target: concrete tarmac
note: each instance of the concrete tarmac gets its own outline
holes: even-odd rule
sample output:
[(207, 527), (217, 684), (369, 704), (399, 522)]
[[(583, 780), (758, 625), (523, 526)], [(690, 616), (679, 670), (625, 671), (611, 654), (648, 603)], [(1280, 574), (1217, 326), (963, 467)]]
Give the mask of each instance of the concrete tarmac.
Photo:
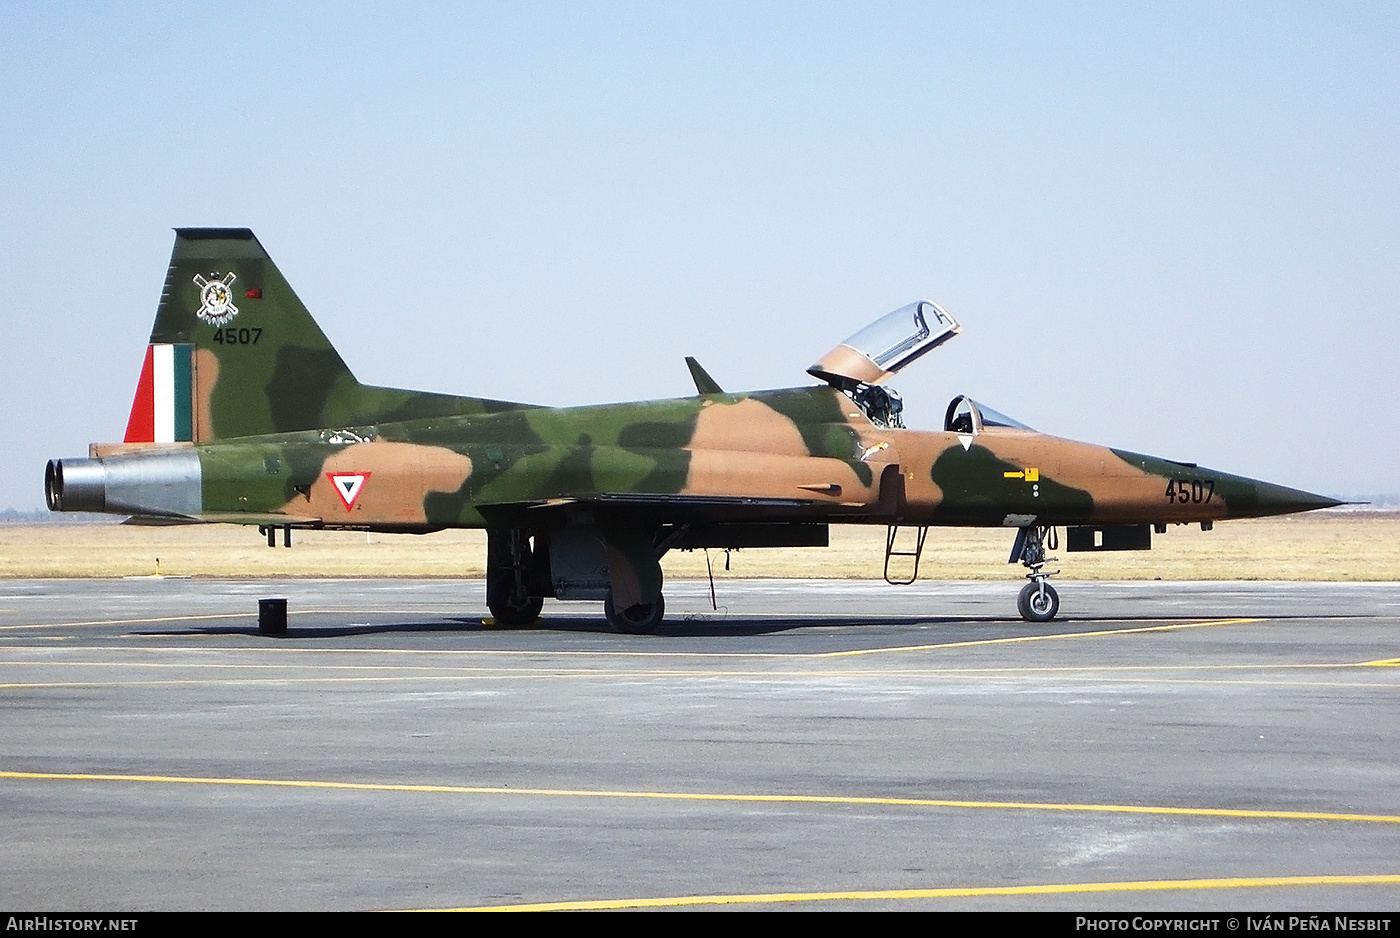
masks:
[[(1016, 582), (885, 584), (833, 581), (721, 581), (714, 611), (706, 582), (668, 583), (668, 621), (656, 636), (612, 634), (597, 604), (547, 604), (539, 627), (507, 631), (486, 625), (481, 581), (411, 580), (246, 581), (144, 578), (106, 581), (0, 580), (0, 817), (6, 833), (0, 888), (6, 906), (36, 911), (254, 909), (420, 909), (567, 903), (583, 906), (742, 908), (1388, 911), (1400, 906), (1400, 584), (1061, 582), (1061, 619), (1035, 626), (1014, 617)], [(257, 599), (286, 597), (291, 629), (283, 639), (256, 634)]]

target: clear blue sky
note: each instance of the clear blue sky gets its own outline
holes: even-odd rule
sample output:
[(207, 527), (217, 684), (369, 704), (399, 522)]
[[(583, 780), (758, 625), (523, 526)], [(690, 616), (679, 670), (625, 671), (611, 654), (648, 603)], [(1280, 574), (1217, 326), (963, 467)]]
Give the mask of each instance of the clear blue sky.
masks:
[(0, 457), (0, 507), (39, 508), (43, 460), (121, 437), (176, 225), (252, 226), (362, 381), (559, 404), (683, 395), (692, 390), (682, 356), (694, 353), (727, 389), (801, 384), (817, 356), (876, 315), (926, 295), (962, 321), (966, 332), (900, 377), (911, 423), (935, 429), (949, 397), (965, 392), (1046, 432), (1184, 459), (1333, 495), (1400, 491), (1397, 301), (1400, 297), (1400, 8), (1392, 4), (478, 4), (0, 4), (0, 310), (5, 441)]

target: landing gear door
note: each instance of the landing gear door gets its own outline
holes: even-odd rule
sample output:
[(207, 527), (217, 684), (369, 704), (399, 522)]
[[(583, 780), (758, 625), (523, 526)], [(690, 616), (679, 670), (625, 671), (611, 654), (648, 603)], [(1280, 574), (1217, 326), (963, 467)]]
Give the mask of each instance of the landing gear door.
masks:
[(893, 311), (856, 333), (825, 355), (807, 371), (812, 375), (840, 388), (849, 389), (861, 384), (872, 385), (882, 383), (914, 360), (945, 342), (961, 331), (960, 325), (940, 307), (930, 301), (922, 300)]

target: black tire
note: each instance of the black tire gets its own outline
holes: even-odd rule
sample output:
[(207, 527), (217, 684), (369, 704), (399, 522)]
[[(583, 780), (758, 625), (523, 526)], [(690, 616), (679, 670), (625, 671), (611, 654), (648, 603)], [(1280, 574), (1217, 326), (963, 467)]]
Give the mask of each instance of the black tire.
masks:
[(515, 596), (514, 573), (506, 569), (493, 577), (488, 588), (488, 607), (496, 624), (510, 628), (526, 626), (538, 620), (543, 604), (543, 599), (539, 597), (523, 596)]
[(624, 634), (651, 634), (657, 631), (664, 617), (664, 598), (659, 594), (655, 603), (634, 605), (624, 610), (617, 610), (610, 591), (604, 605), (605, 616), (614, 629)]
[(1020, 591), (1017, 601), (1018, 612), (1026, 622), (1046, 622), (1054, 619), (1058, 611), (1059, 603), (1058, 594), (1050, 584), (1046, 583), (1042, 594), (1040, 589), (1034, 582), (1026, 584)]

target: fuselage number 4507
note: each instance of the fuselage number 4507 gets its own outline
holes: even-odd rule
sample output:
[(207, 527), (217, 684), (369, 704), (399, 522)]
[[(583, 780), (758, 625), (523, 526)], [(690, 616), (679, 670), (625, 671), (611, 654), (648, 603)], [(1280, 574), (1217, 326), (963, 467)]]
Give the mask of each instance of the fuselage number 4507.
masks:
[(1212, 500), (1216, 481), (1212, 479), (1170, 479), (1167, 484), (1165, 494), (1168, 501), (1182, 503), (1208, 504)]

